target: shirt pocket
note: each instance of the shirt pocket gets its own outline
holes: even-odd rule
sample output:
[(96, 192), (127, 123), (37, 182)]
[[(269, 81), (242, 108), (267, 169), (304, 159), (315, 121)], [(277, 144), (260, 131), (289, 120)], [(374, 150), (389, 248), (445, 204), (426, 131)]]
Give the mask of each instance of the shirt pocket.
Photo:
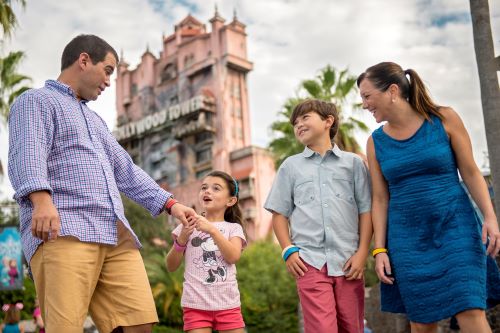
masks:
[(308, 179), (301, 182), (294, 187), (294, 204), (297, 206), (302, 206), (310, 203), (314, 201), (315, 197), (314, 184), (312, 179)]
[(351, 205), (355, 205), (355, 202), (353, 186), (353, 182), (350, 180), (336, 176), (332, 176), (331, 181), (332, 179), (332, 188), (335, 199), (338, 199)]

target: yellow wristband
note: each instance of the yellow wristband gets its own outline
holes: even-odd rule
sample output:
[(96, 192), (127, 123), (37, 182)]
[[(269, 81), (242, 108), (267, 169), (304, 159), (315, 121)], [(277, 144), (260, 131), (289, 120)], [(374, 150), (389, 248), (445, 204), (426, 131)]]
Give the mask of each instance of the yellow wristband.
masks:
[(388, 250), (385, 248), (377, 248), (372, 251), (372, 255), (374, 258), (377, 254), (382, 253), (388, 253)]

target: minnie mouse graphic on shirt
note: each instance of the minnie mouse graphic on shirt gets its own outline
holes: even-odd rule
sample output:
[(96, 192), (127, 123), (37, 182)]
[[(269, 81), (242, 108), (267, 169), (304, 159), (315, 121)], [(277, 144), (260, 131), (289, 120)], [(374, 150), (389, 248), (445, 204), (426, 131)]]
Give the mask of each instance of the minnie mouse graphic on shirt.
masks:
[(199, 236), (195, 237), (191, 240), (191, 245), (194, 247), (200, 247), (203, 251), (202, 256), (198, 258), (193, 259), (193, 263), (194, 263), (196, 267), (208, 273), (208, 276), (204, 279), (204, 284), (213, 284), (218, 281), (224, 282), (227, 277), (227, 267), (223, 263), (222, 259), (216, 256), (216, 251), (219, 250), (212, 237), (208, 235), (204, 234), (200, 234)]

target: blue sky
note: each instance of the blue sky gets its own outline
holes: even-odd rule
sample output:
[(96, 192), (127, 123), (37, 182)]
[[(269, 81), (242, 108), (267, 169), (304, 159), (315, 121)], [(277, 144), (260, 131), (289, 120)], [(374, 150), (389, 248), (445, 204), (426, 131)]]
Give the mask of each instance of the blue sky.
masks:
[[(294, 95), (301, 80), (315, 77), (320, 69), (329, 64), (341, 69), (348, 68), (354, 76), (370, 66), (381, 61), (396, 61), (404, 68), (413, 68), (422, 76), (437, 103), (453, 107), (462, 117), (471, 136), (476, 162), (481, 166), (486, 145), (470, 19), (468, 0), (314, 0), (222, 0), (217, 2), (202, 0), (87, 0), (84, 7), (79, 1), (28, 0), (26, 10), (15, 8), (20, 25), (13, 40), (4, 46), (5, 50), (24, 50), (28, 55), (19, 70), (32, 77), (34, 87), (42, 86), (45, 79), (58, 77), (60, 55), (65, 44), (74, 36), (81, 33), (94, 33), (104, 38), (118, 50), (123, 50), (126, 59), (134, 68), (147, 45), (156, 56), (161, 51), (161, 34), (171, 34), (175, 25), (189, 13), (210, 27), (208, 21), (213, 15), (216, 2), (220, 14), (230, 21), (236, 8), (239, 20), (247, 25), (249, 58), (255, 65), (248, 77), (253, 144), (265, 147), (271, 138), (269, 127), (286, 98)], [(112, 129), (115, 123), (115, 90), (113, 85), (96, 101), (89, 105), (100, 114)], [(489, 1), (496, 54), (500, 54), (500, 1)], [(7, 145), (6, 131), (3, 127), (0, 131), (0, 157), (6, 167)], [(364, 121), (373, 129), (378, 127), (368, 112), (360, 110), (353, 115)], [(13, 195), (8, 182), (6, 178), (0, 189), (3, 197)], [(364, 146), (368, 135), (358, 134), (359, 143)]]

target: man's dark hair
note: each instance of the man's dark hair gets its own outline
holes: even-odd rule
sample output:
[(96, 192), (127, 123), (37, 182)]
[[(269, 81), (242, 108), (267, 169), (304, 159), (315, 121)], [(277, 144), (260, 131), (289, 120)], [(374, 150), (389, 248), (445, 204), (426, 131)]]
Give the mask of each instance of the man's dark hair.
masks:
[(116, 59), (118, 64), (119, 59), (118, 55), (114, 48), (101, 38), (94, 35), (86, 35), (82, 34), (77, 36), (67, 44), (63, 51), (61, 61), (61, 71), (62, 71), (72, 65), (79, 57), (81, 53), (87, 53), (90, 57), (91, 60), (94, 65), (104, 60), (107, 54), (111, 52)]

